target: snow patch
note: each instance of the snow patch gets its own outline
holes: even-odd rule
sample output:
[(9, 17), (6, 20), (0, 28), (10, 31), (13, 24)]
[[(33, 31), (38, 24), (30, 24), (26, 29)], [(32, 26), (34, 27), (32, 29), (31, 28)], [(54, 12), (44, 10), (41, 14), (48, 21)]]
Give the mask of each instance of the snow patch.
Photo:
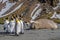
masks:
[(22, 3), (13, 10), (7, 14), (5, 15), (0, 15), (0, 18), (8, 15), (14, 12), (20, 8), (23, 4), (25, 2)]
[(57, 14), (55, 11), (52, 17), (50, 17), (51, 19), (55, 18), (56, 20), (56, 18), (60, 19), (60, 14)]
[[(9, 1), (8, 0), (3, 0), (3, 2), (6, 2), (6, 5), (5, 8), (0, 11), (0, 15), (4, 14), (5, 12), (7, 12), (11, 7), (16, 4), (16, 2), (15, 3), (9, 3)], [(7, 2), (6, 1), (7, 1)]]
[(3, 1), (1, 0), (0, 0), (1, 3)]
[(37, 4), (37, 5), (33, 11), (32, 11), (31, 16), (32, 18), (32, 16), (36, 10), (37, 10), (40, 5), (41, 4)]
[(42, 10), (41, 8), (39, 9), (35, 12), (35, 13), (32, 18), (32, 20), (35, 20), (40, 14)]
[(54, 10), (58, 10), (56, 9), (60, 8), (60, 3), (58, 3), (56, 7), (53, 7)]

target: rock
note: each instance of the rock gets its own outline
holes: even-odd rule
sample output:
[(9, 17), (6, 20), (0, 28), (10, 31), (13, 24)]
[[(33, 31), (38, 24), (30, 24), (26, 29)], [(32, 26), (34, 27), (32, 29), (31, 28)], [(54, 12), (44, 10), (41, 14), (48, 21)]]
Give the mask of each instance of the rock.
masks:
[(58, 27), (56, 23), (51, 20), (47, 19), (40, 19), (33, 22), (34, 27), (33, 25), (32, 28), (41, 29), (57, 29)]

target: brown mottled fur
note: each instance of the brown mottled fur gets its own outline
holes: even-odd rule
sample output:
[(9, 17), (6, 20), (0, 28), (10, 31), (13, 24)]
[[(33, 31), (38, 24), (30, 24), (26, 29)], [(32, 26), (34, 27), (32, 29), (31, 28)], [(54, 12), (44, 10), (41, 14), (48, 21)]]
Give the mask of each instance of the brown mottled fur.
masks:
[(57, 29), (57, 24), (51, 20), (45, 19), (40, 19), (36, 21), (35, 21), (34, 25), (36, 29)]

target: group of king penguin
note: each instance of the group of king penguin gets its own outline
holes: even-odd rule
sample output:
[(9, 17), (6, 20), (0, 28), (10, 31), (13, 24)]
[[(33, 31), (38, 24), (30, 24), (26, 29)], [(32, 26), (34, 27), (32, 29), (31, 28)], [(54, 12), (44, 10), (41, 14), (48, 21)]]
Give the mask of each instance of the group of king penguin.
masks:
[(17, 18), (11, 17), (10, 21), (8, 18), (5, 18), (4, 23), (4, 32), (9, 33), (13, 33), (18, 36), (20, 35), (18, 34), (24, 34), (24, 23), (23, 25), (24, 21), (20, 18), (22, 17), (18, 18), (17, 16)]

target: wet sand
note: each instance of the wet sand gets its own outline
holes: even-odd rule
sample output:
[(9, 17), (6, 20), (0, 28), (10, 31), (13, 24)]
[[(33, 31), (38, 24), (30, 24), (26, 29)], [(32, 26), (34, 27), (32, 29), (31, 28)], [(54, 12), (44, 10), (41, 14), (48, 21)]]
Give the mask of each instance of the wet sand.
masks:
[(11, 34), (4, 34), (3, 29), (3, 25), (0, 25), (0, 40), (60, 40), (60, 24), (57, 26), (59, 26), (58, 29), (53, 30), (47, 29), (34, 30), (25, 30), (25, 33), (23, 34), (18, 35), (20, 36), (15, 36)]

